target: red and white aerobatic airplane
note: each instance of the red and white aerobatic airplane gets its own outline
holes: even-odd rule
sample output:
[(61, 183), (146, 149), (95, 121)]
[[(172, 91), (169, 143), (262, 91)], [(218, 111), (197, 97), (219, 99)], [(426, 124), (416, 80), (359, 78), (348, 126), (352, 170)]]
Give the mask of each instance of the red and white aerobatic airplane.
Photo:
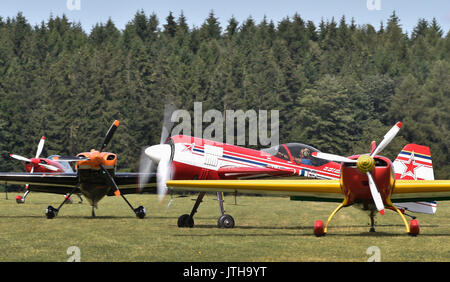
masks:
[[(316, 157), (314, 155), (321, 152), (313, 147), (298, 143), (291, 143), (274, 146), (260, 151), (194, 137), (182, 135), (177, 135), (167, 139), (166, 143), (152, 146), (145, 149), (145, 154), (151, 159), (153, 163), (158, 164), (158, 193), (163, 197), (167, 192), (166, 181), (170, 179), (175, 180), (226, 180), (249, 179), (282, 176), (301, 176), (319, 179), (341, 179), (341, 166), (338, 162)], [(433, 172), (430, 157), (425, 157), (430, 148), (409, 143), (403, 150), (395, 161), (393, 166), (398, 166), (396, 178), (403, 178), (412, 174), (418, 179), (433, 179)], [(434, 213), (436, 209), (436, 204), (427, 202), (398, 203), (401, 210), (407, 210), (415, 212)], [(178, 227), (194, 227), (194, 222), (193, 218), (206, 192), (201, 191), (190, 214), (184, 214), (178, 218)], [(223, 193), (217, 192), (221, 215), (218, 221), (218, 227), (234, 228), (234, 221), (233, 217), (225, 213), (223, 205)], [(414, 171), (402, 171), (400, 167), (404, 163), (408, 162), (411, 150), (415, 152), (413, 163), (421, 163), (420, 170), (416, 167)], [(275, 190), (270, 194), (280, 194), (283, 189)], [(317, 199), (315, 195), (308, 195), (309, 200)], [(317, 200), (323, 199), (322, 194)]]
[[(31, 173), (59, 173), (63, 172), (68, 173), (73, 173), (73, 170), (69, 163), (64, 161), (58, 161), (61, 156), (53, 155), (46, 158), (40, 158), (41, 153), (42, 153), (45, 141), (45, 137), (43, 135), (38, 144), (38, 145), (35, 157), (30, 159), (16, 154), (10, 154), (10, 157), (24, 162), (26, 172)], [(16, 203), (24, 203), (27, 196), (30, 192), (29, 188), (29, 184), (26, 184), (25, 189), (26, 190), (23, 196), (18, 195), (16, 198)]]
[[(371, 221), (371, 231), (374, 231), (374, 217), (377, 213), (384, 214), (386, 208), (391, 209), (399, 214), (406, 228), (406, 233), (416, 236), (419, 232), (419, 224), (415, 218), (409, 224), (400, 210), (396, 203), (421, 201), (442, 200), (450, 200), (450, 180), (418, 180), (431, 177), (432, 167), (428, 147), (411, 144), (406, 146), (393, 164), (388, 158), (378, 155), (393, 139), (402, 127), (402, 123), (398, 122), (386, 134), (381, 142), (377, 145), (373, 141), (370, 153), (346, 157), (314, 151), (310, 154), (317, 159), (322, 159), (325, 163), (319, 166), (321, 171), (331, 167), (331, 163), (340, 162), (339, 169), (332, 172), (339, 172), (339, 177), (333, 179), (305, 180), (301, 179), (291, 180), (177, 180), (179, 175), (183, 175), (185, 179), (190, 179), (177, 170), (186, 166), (186, 158), (181, 159), (177, 157), (178, 150), (183, 149), (183, 153), (189, 151), (184, 143), (179, 144), (176, 139), (166, 145), (159, 145), (147, 149), (146, 153), (155, 161), (159, 160), (158, 175), (170, 189), (178, 191), (200, 191), (200, 197), (207, 192), (236, 192), (256, 194), (270, 194), (296, 196), (304, 200), (325, 201), (334, 201), (342, 203), (330, 214), (325, 226), (321, 220), (317, 220), (314, 225), (314, 235), (321, 236), (326, 234), (329, 223), (334, 216), (341, 208), (354, 205), (368, 211)], [(199, 147), (198, 156), (190, 155), (192, 166), (202, 160), (205, 164), (198, 171), (202, 173), (193, 179), (218, 179), (230, 172), (230, 177), (236, 177), (235, 173), (240, 173), (249, 168), (226, 166), (222, 168), (221, 164), (225, 163), (229, 157), (234, 161), (250, 162), (261, 166), (252, 168), (259, 173), (266, 172), (269, 176), (271, 171), (278, 175), (293, 173), (302, 175), (304, 170), (312, 167), (286, 162), (275, 156), (278, 152), (267, 150), (262, 151), (249, 157), (242, 153), (238, 155), (229, 151), (226, 145), (215, 144), (210, 148), (203, 145), (203, 150)], [(187, 226), (192, 227), (194, 223), (192, 217), (198, 207), (199, 199), (190, 215), (184, 215), (179, 218), (179, 226)], [(225, 218), (223, 214), (219, 221), (219, 227), (231, 227), (235, 224), (231, 217)], [(169, 169), (160, 169), (160, 166), (175, 169), (172, 175), (173, 180), (168, 180)], [(195, 151), (197, 145), (195, 141), (190, 148)], [(165, 192), (163, 188), (159, 188), (159, 192)], [(217, 168), (207, 170), (208, 166)], [(313, 173), (317, 174), (320, 172), (314, 169)], [(168, 166), (172, 160), (172, 167)], [(413, 179), (406, 180), (406, 176)], [(207, 174), (212, 173), (212, 178)]]

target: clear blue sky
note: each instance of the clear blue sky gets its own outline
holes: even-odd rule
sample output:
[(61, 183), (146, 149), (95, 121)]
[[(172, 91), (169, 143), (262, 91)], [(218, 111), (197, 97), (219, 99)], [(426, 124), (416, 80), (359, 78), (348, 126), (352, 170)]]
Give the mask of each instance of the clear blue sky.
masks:
[[(311, 20), (317, 25), (321, 19), (330, 20), (333, 16), (338, 21), (344, 14), (349, 22), (352, 16), (358, 25), (371, 24), (378, 30), (381, 22), (385, 23), (395, 9), (404, 31), (411, 32), (420, 17), (431, 21), (434, 16), (446, 34), (450, 28), (450, 0), (369, 0), (372, 4), (368, 6), (368, 0), (275, 0), (271, 1), (263, 0), (125, 0), (0, 0), (0, 16), (4, 18), (14, 17), (20, 10), (32, 25), (38, 24), (42, 21), (47, 21), (51, 15), (56, 16), (66, 15), (70, 20), (81, 23), (85, 31), (89, 32), (96, 23), (105, 23), (110, 17), (119, 29), (123, 29), (138, 10), (143, 9), (147, 15), (154, 12), (158, 17), (161, 24), (165, 24), (165, 19), (171, 10), (176, 18), (183, 12), (190, 26), (201, 26), (212, 9), (224, 29), (227, 25), (228, 21), (233, 15), (241, 23), (250, 16), (258, 23), (266, 16), (268, 20), (272, 20), (276, 24), (287, 16), (292, 17), (297, 11), (304, 20)], [(80, 9), (76, 9), (78, 1)]]

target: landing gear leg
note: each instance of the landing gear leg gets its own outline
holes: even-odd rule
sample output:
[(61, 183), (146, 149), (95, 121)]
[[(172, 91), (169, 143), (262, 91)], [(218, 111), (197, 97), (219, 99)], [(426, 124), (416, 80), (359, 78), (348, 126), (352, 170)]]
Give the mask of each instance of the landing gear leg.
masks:
[(400, 216), (401, 217), (406, 229), (406, 233), (409, 235), (413, 236), (417, 236), (419, 234), (420, 230), (420, 228), (418, 220), (414, 218), (411, 220), (409, 224), (408, 223), (405, 217), (401, 211), (396, 207), (393, 204), (389, 199), (388, 203), (388, 206), (395, 210)]
[(146, 211), (144, 207), (143, 206), (139, 206), (139, 207), (135, 209), (129, 202), (126, 198), (119, 190), (116, 183), (115, 183), (114, 179), (108, 171), (103, 164), (100, 164), (101, 171), (104, 176), (106, 181), (116, 196), (120, 195), (132, 210), (136, 215), (137, 217), (141, 219), (145, 217), (146, 213)]
[(409, 224), (408, 223), (405, 217), (401, 211), (391, 203), (391, 205), (390, 205), (400, 216), (406, 228), (406, 233), (409, 235), (413, 236), (417, 236), (418, 235), (420, 231), (420, 227), (418, 222), (415, 218), (411, 220)]
[(177, 223), (178, 227), (188, 227), (192, 228), (194, 226), (194, 222), (193, 217), (197, 211), (198, 208), (201, 203), (203, 198), (206, 193), (207, 192), (200, 192), (198, 196), (193, 208), (192, 209), (190, 214), (184, 214), (179, 217)]
[(328, 226), (332, 219), (339, 210), (343, 207), (344, 207), (344, 203), (343, 203), (339, 205), (333, 212), (329, 217), (327, 221), (324, 229), (324, 233), (326, 234), (327, 232)]
[(137, 208), (133, 208), (133, 207), (126, 198), (123, 194), (120, 194), (124, 200), (133, 211), (135, 213), (138, 218), (142, 219), (144, 218), (146, 214), (146, 210), (145, 207), (141, 206), (140, 206)]
[(323, 223), (321, 220), (317, 220), (314, 225), (314, 233), (317, 237), (324, 236), (327, 232), (328, 226), (330, 222), (335, 215), (341, 208), (346, 206), (347, 204), (347, 199), (345, 198), (343, 202), (332, 212), (327, 221), (325, 226), (324, 228)]
[(74, 192), (78, 189), (78, 184), (68, 195), (68, 196), (64, 198), (64, 201), (60, 204), (58, 208), (55, 209), (54, 207), (50, 206), (47, 207), (46, 211), (46, 215), (47, 219), (51, 219), (55, 217), (58, 213), (60, 209), (65, 203), (69, 201), (69, 199)]
[(223, 199), (223, 192), (218, 192), (217, 194), (218, 198), (219, 206), (221, 214), (220, 218), (218, 220), (218, 227), (221, 228), (233, 228), (235, 224), (233, 217), (231, 215), (225, 214), (225, 212), (223, 204), (224, 200)]
[(23, 201), (24, 203), (27, 196), (30, 192), (30, 190), (27, 190), (24, 194), (23, 199)]
[(81, 193), (77, 193), (77, 195), (79, 198), (79, 202), (77, 203), (81, 203), (79, 204), (83, 203), (83, 198), (81, 197)]

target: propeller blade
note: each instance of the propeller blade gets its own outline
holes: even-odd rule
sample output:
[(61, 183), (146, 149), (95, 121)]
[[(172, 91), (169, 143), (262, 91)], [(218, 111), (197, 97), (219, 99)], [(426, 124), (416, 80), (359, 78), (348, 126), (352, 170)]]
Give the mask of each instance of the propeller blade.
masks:
[(164, 158), (160, 160), (157, 170), (157, 188), (158, 198), (160, 202), (162, 201), (164, 197), (167, 193), (167, 190), (166, 181), (170, 179), (170, 168), (171, 166), (170, 162), (170, 158)]
[(377, 147), (376, 142), (377, 141), (372, 141), (371, 144), (371, 149), (370, 154), (372, 154), (376, 148)]
[(145, 150), (144, 149), (141, 153), (140, 160), (139, 171), (139, 175), (138, 186), (139, 192), (143, 192), (144, 186), (148, 181), (151, 176), (151, 172), (152, 172), (154, 168), (153, 161), (145, 154)]
[(165, 180), (170, 172), (169, 166), (170, 168), (171, 146), (165, 143), (169, 136), (174, 123), (171, 121), (171, 117), (176, 108), (173, 104), (165, 104), (163, 118), (163, 122), (160, 139), (160, 144), (148, 147), (142, 152), (140, 157), (139, 178), (139, 192), (143, 192), (144, 186), (152, 175), (156, 164), (157, 166), (157, 182), (158, 194), (163, 195), (159, 197), (161, 201), (167, 191)]
[(10, 154), (10, 158), (11, 157), (15, 159), (27, 162), (31, 162), (31, 159), (26, 158), (22, 156), (15, 154)]
[(101, 152), (105, 149), (107, 145), (110, 141), (114, 134), (120, 123), (119, 120), (115, 120), (109, 129), (103, 141), (99, 151)]
[(39, 165), (44, 167), (50, 170), (54, 171), (58, 171), (60, 169), (52, 165), (45, 164), (39, 163)]
[(372, 157), (376, 155), (382, 151), (394, 138), (402, 127), (402, 122), (397, 122), (386, 134), (383, 139), (376, 148), (370, 155)]
[(370, 172), (368, 172), (366, 173), (368, 177), (370, 190), (377, 209), (380, 213), (380, 214), (384, 215), (384, 205), (380, 194), (372, 176)]
[(39, 143), (38, 146), (35, 158), (39, 158), (39, 157), (42, 152), (44, 145), (45, 140), (45, 136), (41, 136), (43, 137), (41, 138)]
[(356, 163), (357, 161), (358, 160), (353, 160), (348, 158), (337, 155), (327, 153), (317, 152), (313, 152), (312, 155), (313, 156), (317, 158), (318, 158), (330, 161), (337, 162), (352, 163)]
[(100, 167), (108, 183), (108, 184), (113, 191), (115, 195), (116, 196), (120, 196), (120, 191), (112, 176), (110, 174), (106, 169), (103, 164), (100, 164)]

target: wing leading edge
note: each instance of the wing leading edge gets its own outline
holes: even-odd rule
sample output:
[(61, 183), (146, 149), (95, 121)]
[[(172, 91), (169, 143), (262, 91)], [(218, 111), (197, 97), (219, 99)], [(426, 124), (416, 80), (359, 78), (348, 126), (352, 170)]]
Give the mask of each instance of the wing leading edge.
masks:
[(343, 197), (339, 180), (253, 180), (171, 180), (167, 182), (167, 188), (175, 190), (182, 190), (206, 192), (238, 192), (246, 194), (261, 194), (276, 195), (299, 196), (305, 197), (305, 199), (312, 199), (319, 200), (321, 199), (325, 201), (334, 200), (342, 201)]
[(427, 201), (450, 200), (450, 180), (396, 180), (394, 188), (392, 192), (391, 198), (393, 202), (423, 201)]
[[(344, 197), (339, 180), (172, 180), (167, 182), (168, 189), (207, 192), (238, 192), (246, 194), (258, 194), (281, 195), (295, 196), (299, 197), (298, 199), (319, 201), (342, 200)], [(450, 200), (450, 180), (396, 180), (391, 196), (392, 202), (424, 201), (443, 200)]]
[(68, 193), (74, 189), (78, 183), (77, 174), (75, 173), (34, 173), (32, 174), (24, 172), (6, 172), (4, 173), (0, 173), (0, 183), (7, 184), (30, 184), (29, 190), (38, 192), (42, 192), (58, 194), (64, 194)]
[[(79, 182), (78, 175), (75, 173), (34, 173), (32, 174), (24, 172), (5, 172), (0, 174), (0, 183), (7, 184), (17, 184), (21, 185), (30, 184), (29, 189), (32, 191), (59, 194), (66, 194), (71, 192), (76, 187)], [(138, 181), (139, 177), (144, 176), (140, 173), (116, 173), (114, 179), (117, 185), (123, 194), (133, 194), (138, 192)], [(143, 192), (156, 193), (156, 174), (153, 173), (148, 177), (149, 181), (144, 186)], [(112, 192), (107, 195), (113, 195)], [(73, 192), (77, 193), (80, 191), (75, 191)]]

